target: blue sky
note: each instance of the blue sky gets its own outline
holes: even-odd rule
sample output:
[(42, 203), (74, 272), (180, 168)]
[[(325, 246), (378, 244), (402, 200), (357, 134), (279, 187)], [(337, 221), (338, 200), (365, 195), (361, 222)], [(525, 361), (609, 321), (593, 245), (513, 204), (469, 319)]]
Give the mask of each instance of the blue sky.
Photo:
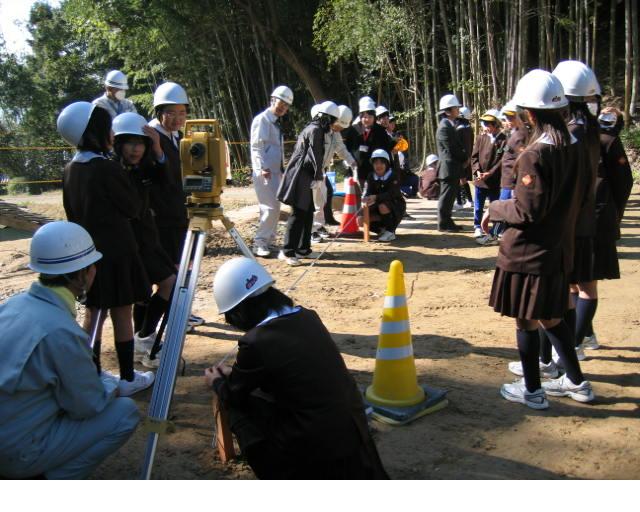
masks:
[[(33, 0), (0, 0), (0, 30), (4, 37), (7, 49), (10, 53), (23, 54), (30, 51), (27, 43), (27, 39), (29, 35), (26, 27), (31, 7), (37, 1)], [(47, 0), (46, 2), (53, 6), (58, 6), (61, 0)]]

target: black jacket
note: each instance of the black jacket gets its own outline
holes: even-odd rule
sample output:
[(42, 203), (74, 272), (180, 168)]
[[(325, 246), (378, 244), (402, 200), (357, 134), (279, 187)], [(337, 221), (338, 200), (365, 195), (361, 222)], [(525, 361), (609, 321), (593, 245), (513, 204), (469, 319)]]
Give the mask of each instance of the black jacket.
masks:
[(375, 205), (384, 204), (388, 206), (399, 221), (402, 218), (406, 210), (406, 203), (402, 194), (399, 180), (395, 171), (392, 171), (386, 180), (379, 180), (375, 179), (375, 172), (369, 175), (365, 183), (363, 193), (363, 197), (375, 195), (376, 199)]
[[(214, 380), (214, 387), (224, 406), (242, 408), (248, 404), (250, 393), (258, 388), (274, 397), (275, 416), (268, 441), (289, 460), (298, 461), (301, 467), (310, 466), (309, 461), (325, 461), (338, 460), (359, 453), (364, 465), (371, 468), (373, 478), (385, 478), (385, 474), (368, 430), (361, 393), (345, 365), (340, 353), (323, 323), (314, 311), (303, 308), (298, 312), (276, 318), (247, 332), (239, 341), (238, 357), (228, 378)], [(334, 470), (339, 474), (341, 467)], [(302, 479), (306, 475), (296, 475)]]
[(324, 137), (325, 133), (317, 121), (312, 121), (301, 131), (279, 187), (277, 195), (278, 200), (285, 204), (307, 211), (314, 209), (311, 187), (312, 180), (323, 180), (322, 167), (324, 156)]
[(164, 172), (158, 179), (153, 181), (149, 189), (150, 205), (153, 212), (157, 226), (164, 227), (186, 228), (188, 223), (185, 194), (183, 190), (180, 155), (179, 150), (169, 138), (159, 131), (160, 143), (167, 160)]
[(390, 137), (384, 128), (378, 124), (374, 123), (367, 135), (362, 124), (358, 123), (345, 130), (344, 136), (346, 147), (356, 160), (358, 164), (358, 177), (361, 185), (373, 170), (373, 168), (370, 160), (372, 152), (377, 149), (383, 149), (391, 156), (392, 150), (397, 142)]

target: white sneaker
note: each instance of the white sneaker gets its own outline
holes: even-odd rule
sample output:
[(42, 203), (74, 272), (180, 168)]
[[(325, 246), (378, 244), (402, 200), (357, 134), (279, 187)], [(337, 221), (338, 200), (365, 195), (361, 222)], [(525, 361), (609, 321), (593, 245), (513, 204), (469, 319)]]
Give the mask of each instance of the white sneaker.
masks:
[(152, 385), (155, 379), (154, 373), (150, 371), (146, 372), (140, 372), (134, 369), (134, 381), (129, 381), (121, 379), (118, 385), (119, 395), (123, 397), (127, 397), (146, 389)]
[(314, 243), (321, 243), (325, 240), (324, 239), (318, 232), (313, 232), (311, 235), (311, 242)]
[(573, 383), (565, 373), (559, 378), (542, 383), (542, 386), (545, 392), (552, 396), (567, 396), (579, 402), (584, 402), (582, 403), (593, 401), (595, 398), (591, 385), (588, 381), (584, 381), (578, 385)]
[(378, 241), (385, 242), (387, 242), (392, 241), (396, 239), (396, 234), (390, 231), (385, 231), (378, 236)]
[(463, 207), (467, 209), (474, 208), (474, 204), (470, 201), (466, 201), (463, 206)]
[(584, 351), (584, 349), (582, 345), (580, 345), (576, 347), (576, 352), (578, 360), (579, 361), (584, 361), (587, 357)]
[(600, 346), (597, 340), (596, 334), (594, 333), (593, 335), (589, 336), (585, 336), (581, 345), (584, 349), (589, 350), (596, 350), (600, 348)]
[(146, 353), (141, 361), (141, 363), (144, 367), (153, 369), (157, 369), (160, 365), (161, 353), (162, 346), (153, 359), (150, 358), (150, 351)]
[(156, 335), (155, 331), (147, 337), (141, 337), (138, 332), (134, 334), (134, 362), (141, 362), (145, 354), (152, 348), (155, 341)]
[(504, 384), (501, 386), (500, 393), (506, 400), (523, 404), (533, 409), (541, 410), (549, 407), (544, 390), (540, 388), (533, 392), (528, 392), (522, 378), (522, 380), (509, 384)]
[(267, 247), (260, 245), (258, 246), (254, 246), (253, 249), (253, 254), (259, 257), (266, 257), (270, 256), (271, 252)]
[(293, 266), (298, 266), (301, 264), (297, 257), (293, 256), (288, 256), (281, 250), (278, 255), (278, 260), (285, 261), (288, 265)]
[[(550, 363), (546, 364), (541, 361), (539, 363), (540, 376), (544, 378), (557, 378), (559, 374), (557, 366), (553, 360)], [(522, 364), (520, 361), (508, 362), (508, 368), (510, 372), (518, 376), (524, 376), (523, 371)]]
[(480, 237), (476, 237), (475, 240), (479, 245), (486, 246), (493, 245), (497, 244), (497, 238), (489, 234), (486, 234)]
[(205, 323), (205, 319), (196, 315), (192, 314), (191, 314), (188, 319), (188, 326), (190, 327), (194, 327), (202, 325)]
[(326, 239), (330, 238), (331, 236), (331, 235), (324, 227), (320, 227), (317, 231), (317, 232), (321, 238)]
[(485, 234), (482, 230), (481, 228), (477, 227), (474, 230), (474, 235), (473, 233), (474, 238), (480, 238), (485, 236)]

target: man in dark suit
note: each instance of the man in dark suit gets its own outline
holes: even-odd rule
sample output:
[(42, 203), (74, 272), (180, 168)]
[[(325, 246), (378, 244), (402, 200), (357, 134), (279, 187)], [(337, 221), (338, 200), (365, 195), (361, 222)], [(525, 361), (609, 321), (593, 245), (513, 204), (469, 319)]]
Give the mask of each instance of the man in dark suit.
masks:
[(469, 157), (455, 128), (455, 121), (459, 115), (459, 109), (461, 105), (455, 95), (447, 94), (440, 99), (439, 109), (441, 119), (436, 134), (437, 149), (439, 158), (438, 177), (440, 184), (440, 192), (438, 204), (438, 231), (455, 232), (462, 230), (461, 226), (455, 224), (451, 217), (452, 207), (459, 190), (460, 182), (464, 179), (465, 167)]

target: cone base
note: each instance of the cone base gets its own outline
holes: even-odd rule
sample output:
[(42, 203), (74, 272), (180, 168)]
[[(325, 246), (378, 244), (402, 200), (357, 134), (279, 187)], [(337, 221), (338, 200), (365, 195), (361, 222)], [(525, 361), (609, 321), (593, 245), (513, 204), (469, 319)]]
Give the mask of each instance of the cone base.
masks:
[(444, 408), (449, 404), (446, 398), (447, 391), (440, 389), (430, 387), (426, 385), (421, 386), (426, 396), (424, 401), (416, 405), (408, 407), (393, 407), (377, 405), (369, 401), (366, 394), (364, 398), (365, 403), (373, 408), (372, 417), (378, 421), (392, 425), (403, 425), (421, 417), (438, 411)]
[(366, 400), (373, 405), (376, 405), (386, 407), (410, 407), (421, 403), (426, 399), (425, 392), (421, 387), (417, 386), (412, 395), (401, 400), (385, 398), (376, 394), (373, 385), (370, 385), (366, 391)]

